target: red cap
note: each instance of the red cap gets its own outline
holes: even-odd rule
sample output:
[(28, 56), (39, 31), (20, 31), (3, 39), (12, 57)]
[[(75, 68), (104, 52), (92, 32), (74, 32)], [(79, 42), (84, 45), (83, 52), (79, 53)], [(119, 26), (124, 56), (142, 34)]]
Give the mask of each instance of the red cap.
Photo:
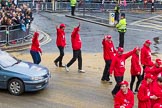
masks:
[(128, 82), (127, 81), (123, 81), (119, 83), (121, 84), (119, 85), (124, 85), (124, 83), (127, 87), (128, 86)]
[(124, 52), (124, 49), (122, 47), (118, 47), (118, 52)]
[(60, 24), (60, 28), (63, 27), (65, 27), (65, 24)]
[(156, 61), (156, 63), (160, 66), (162, 63), (161, 59), (157, 58)]
[(149, 40), (146, 40), (145, 43), (151, 44), (153, 43)]
[(151, 74), (149, 73), (145, 75), (145, 79), (148, 79), (149, 78), (153, 80), (154, 78), (155, 77)]
[(111, 39), (113, 37), (111, 35), (107, 35), (106, 38)]

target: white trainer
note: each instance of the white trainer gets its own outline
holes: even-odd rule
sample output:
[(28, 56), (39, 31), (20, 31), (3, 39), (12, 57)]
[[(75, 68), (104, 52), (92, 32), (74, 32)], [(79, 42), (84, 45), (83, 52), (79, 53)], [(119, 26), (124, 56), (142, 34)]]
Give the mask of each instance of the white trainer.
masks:
[(69, 69), (66, 64), (65, 67), (66, 72), (69, 72)]
[(85, 70), (80, 70), (79, 68), (78, 72), (81, 73), (85, 73)]

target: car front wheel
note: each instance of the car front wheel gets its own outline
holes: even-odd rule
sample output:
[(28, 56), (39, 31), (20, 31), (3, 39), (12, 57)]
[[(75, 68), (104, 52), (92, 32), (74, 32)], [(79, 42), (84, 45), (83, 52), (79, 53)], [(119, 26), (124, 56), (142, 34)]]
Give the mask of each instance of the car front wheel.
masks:
[(18, 95), (17, 96), (22, 94), (24, 91), (24, 85), (22, 81), (18, 79), (13, 79), (9, 81), (8, 85), (8, 89), (10, 93), (10, 94), (14, 95)]

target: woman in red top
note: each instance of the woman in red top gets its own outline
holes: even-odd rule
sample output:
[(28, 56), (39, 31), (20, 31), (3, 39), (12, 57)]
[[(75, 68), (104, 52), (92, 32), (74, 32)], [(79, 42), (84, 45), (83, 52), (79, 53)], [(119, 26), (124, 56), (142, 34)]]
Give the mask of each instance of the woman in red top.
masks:
[(60, 54), (54, 61), (55, 64), (58, 68), (58, 61), (59, 63), (59, 67), (65, 67), (62, 65), (62, 61), (64, 54), (64, 49), (66, 45), (66, 41), (64, 29), (65, 29), (65, 24), (60, 24), (60, 25), (59, 29), (56, 25), (57, 35), (56, 44), (60, 52)]
[(100, 79), (103, 81), (109, 81), (107, 82), (112, 83), (112, 81), (110, 81), (109, 75), (109, 71), (110, 65), (112, 60), (115, 55), (116, 51), (114, 47), (113, 41), (110, 39), (112, 38), (111, 35), (107, 35), (109, 36), (105, 36), (102, 42), (103, 48), (103, 54), (105, 62), (105, 66), (102, 78)]
[(32, 57), (33, 61), (35, 64), (39, 64), (41, 62), (41, 58), (39, 52), (42, 54), (42, 51), (40, 47), (38, 37), (39, 37), (39, 33), (38, 32), (34, 32), (33, 38), (32, 39), (32, 43), (30, 51), (30, 53)]
[(137, 52), (133, 54), (131, 60), (131, 71), (130, 69), (131, 73), (131, 77), (130, 88), (133, 92), (133, 85), (135, 81), (136, 76), (138, 80), (136, 84), (135, 92), (134, 93), (138, 92), (138, 88), (140, 83), (142, 79), (141, 74), (141, 65), (139, 59), (139, 55), (140, 49), (136, 51)]

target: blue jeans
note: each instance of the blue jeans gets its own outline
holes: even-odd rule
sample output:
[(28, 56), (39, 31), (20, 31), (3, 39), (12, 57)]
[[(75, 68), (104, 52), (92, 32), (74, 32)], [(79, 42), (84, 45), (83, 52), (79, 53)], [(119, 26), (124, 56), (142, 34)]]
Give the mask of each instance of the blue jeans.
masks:
[(30, 50), (30, 53), (32, 57), (34, 64), (39, 64), (41, 62), (41, 58), (39, 52)]

